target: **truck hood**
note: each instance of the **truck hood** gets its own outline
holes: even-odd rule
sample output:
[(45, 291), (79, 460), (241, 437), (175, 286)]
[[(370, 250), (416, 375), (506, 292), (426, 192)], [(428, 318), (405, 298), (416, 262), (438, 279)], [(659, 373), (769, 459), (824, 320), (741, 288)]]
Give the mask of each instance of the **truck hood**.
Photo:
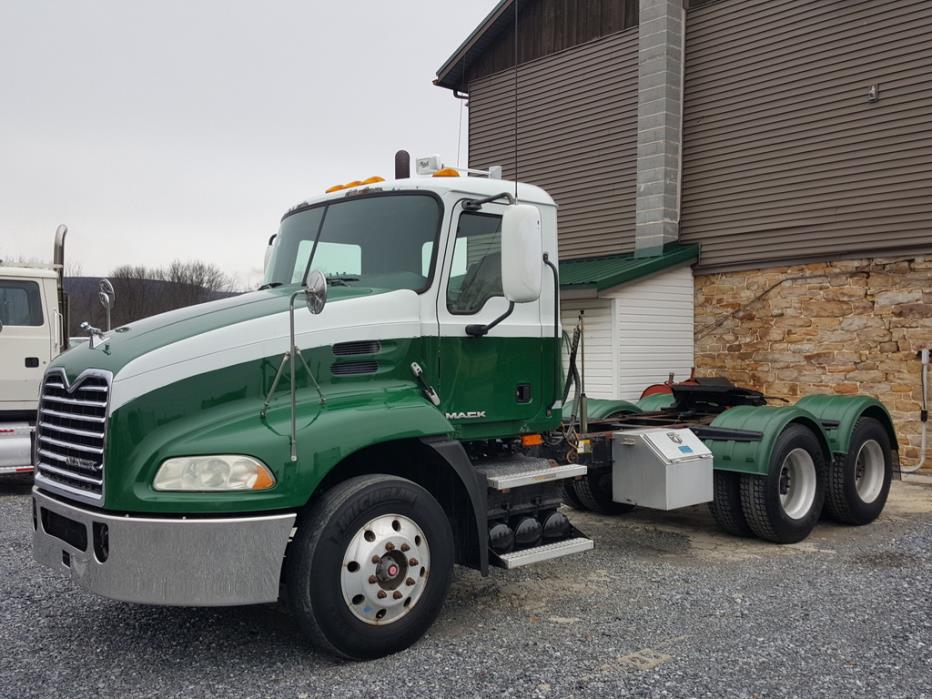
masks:
[[(70, 383), (74, 382), (85, 369), (103, 369), (113, 374), (110, 408), (111, 412), (138, 396), (173, 382), (209, 371), (287, 352), (289, 329), (288, 311), (290, 296), (297, 288), (290, 286), (254, 292), (173, 311), (138, 321), (116, 329), (94, 349), (84, 344), (61, 355), (50, 366), (64, 369)], [(421, 334), (420, 299), (415, 292), (407, 290), (390, 291), (356, 287), (334, 287), (329, 290), (328, 303), (321, 314), (313, 317), (297, 298), (295, 311), (296, 345), (302, 349), (349, 341), (415, 337)]]

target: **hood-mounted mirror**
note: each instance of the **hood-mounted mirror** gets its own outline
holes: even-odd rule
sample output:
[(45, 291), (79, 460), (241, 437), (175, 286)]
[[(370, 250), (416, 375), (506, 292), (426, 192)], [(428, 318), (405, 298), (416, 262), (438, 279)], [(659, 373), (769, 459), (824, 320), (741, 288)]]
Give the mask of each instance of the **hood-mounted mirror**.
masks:
[(327, 280), (323, 273), (318, 269), (310, 270), (304, 286), (305, 303), (309, 311), (315, 315), (320, 314), (326, 305), (327, 297)]
[(115, 293), (113, 285), (108, 279), (104, 278), (99, 281), (98, 288), (98, 300), (105, 309), (106, 313), (107, 327), (108, 333), (111, 329), (111, 310), (115, 301)]
[(321, 405), (325, 405), (325, 398), (312, 370), (297, 345), (295, 325), (295, 311), (296, 299), (303, 295), (306, 306), (312, 315), (320, 314), (326, 305), (327, 293), (327, 279), (320, 270), (315, 269), (308, 273), (304, 286), (290, 295), (289, 306), (289, 347), (283, 356), (263, 406), (260, 410), (260, 417), (265, 420), (277, 387), (287, 365), (290, 371), (290, 400), (291, 406), (290, 427), (290, 458), (292, 462), (297, 462), (297, 398), (296, 370), (298, 361), (303, 366), (311, 383), (317, 391)]

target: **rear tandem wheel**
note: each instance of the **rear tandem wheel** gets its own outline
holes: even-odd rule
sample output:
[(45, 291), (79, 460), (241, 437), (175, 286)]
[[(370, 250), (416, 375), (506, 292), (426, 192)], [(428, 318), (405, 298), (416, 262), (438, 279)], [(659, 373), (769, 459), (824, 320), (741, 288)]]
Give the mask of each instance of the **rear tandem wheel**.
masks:
[(735, 536), (744, 537), (750, 537), (754, 534), (743, 513), (741, 501), (741, 480), (742, 474), (735, 472), (716, 470), (713, 473), (713, 499), (709, 504), (709, 508), (718, 526), (724, 531)]
[(619, 515), (628, 513), (635, 509), (634, 505), (616, 502), (612, 498), (612, 475), (611, 470), (594, 471), (590, 470), (585, 476), (572, 482), (575, 494), (585, 509), (601, 514), (610, 515)]
[(793, 543), (806, 539), (818, 521), (824, 501), (828, 467), (820, 442), (812, 430), (802, 424), (791, 424), (780, 434), (773, 449), (766, 476), (745, 474), (740, 479), (742, 510), (751, 530), (760, 538), (777, 543)]
[(882, 424), (874, 418), (864, 417), (857, 422), (853, 431), (848, 453), (839, 461), (832, 464), (828, 481), (825, 504), (828, 514), (839, 522), (855, 525), (868, 524), (878, 517), (885, 505), (889, 491), (892, 477), (892, 453), (889, 434)]

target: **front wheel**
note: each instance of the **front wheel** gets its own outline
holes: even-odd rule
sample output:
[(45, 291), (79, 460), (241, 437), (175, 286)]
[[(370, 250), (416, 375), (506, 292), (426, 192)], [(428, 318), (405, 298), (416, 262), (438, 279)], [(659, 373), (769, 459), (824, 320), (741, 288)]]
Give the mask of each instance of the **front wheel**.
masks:
[(760, 538), (777, 543), (793, 543), (806, 539), (818, 521), (825, 497), (826, 463), (821, 444), (813, 431), (801, 424), (791, 424), (781, 434), (774, 445), (767, 475), (763, 476), (745, 474), (741, 478), (741, 495), (742, 511), (751, 530)]
[(349, 479), (323, 494), (302, 517), (286, 558), (286, 582), (290, 606), (305, 633), (319, 649), (351, 659), (372, 659), (401, 651), (417, 641), (436, 620), (452, 580), (453, 540), (450, 524), (438, 502), (423, 487), (402, 478), (384, 475), (370, 475)]
[(875, 520), (883, 510), (888, 496), (892, 477), (892, 451), (888, 432), (880, 422), (872, 418), (862, 418), (857, 422), (853, 431), (849, 450), (844, 459), (831, 466), (826, 497), (826, 509), (833, 518), (842, 523), (857, 525), (867, 524)]

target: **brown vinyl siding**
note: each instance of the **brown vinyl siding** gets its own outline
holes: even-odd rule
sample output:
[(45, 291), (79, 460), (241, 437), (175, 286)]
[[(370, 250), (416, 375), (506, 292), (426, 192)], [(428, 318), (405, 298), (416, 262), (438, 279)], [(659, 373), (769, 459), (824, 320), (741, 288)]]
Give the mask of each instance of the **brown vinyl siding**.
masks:
[[(638, 31), (634, 29), (614, 34), (519, 66), (519, 98), (518, 177), (546, 189), (559, 205), (559, 239), (561, 260), (632, 251), (634, 244), (637, 121)], [(514, 177), (514, 73), (512, 69), (476, 80), (469, 84), (469, 166), (479, 168), (502, 164), (505, 178)]]
[[(687, 22), (683, 183), (681, 240), (702, 243), (701, 270), (723, 269), (843, 256), (916, 252), (932, 247), (932, 2), (853, 0), (828, 0), (806, 3), (789, 0), (723, 0), (689, 12)], [(880, 101), (869, 104), (866, 93), (872, 83), (879, 83)]]
[[(518, 63), (523, 63), (571, 48), (575, 46), (638, 25), (638, 0), (535, 0), (520, 4), (518, 27)], [(513, 22), (509, 22), (477, 59), (464, 69), (465, 83), (510, 68), (514, 65), (514, 37)]]

